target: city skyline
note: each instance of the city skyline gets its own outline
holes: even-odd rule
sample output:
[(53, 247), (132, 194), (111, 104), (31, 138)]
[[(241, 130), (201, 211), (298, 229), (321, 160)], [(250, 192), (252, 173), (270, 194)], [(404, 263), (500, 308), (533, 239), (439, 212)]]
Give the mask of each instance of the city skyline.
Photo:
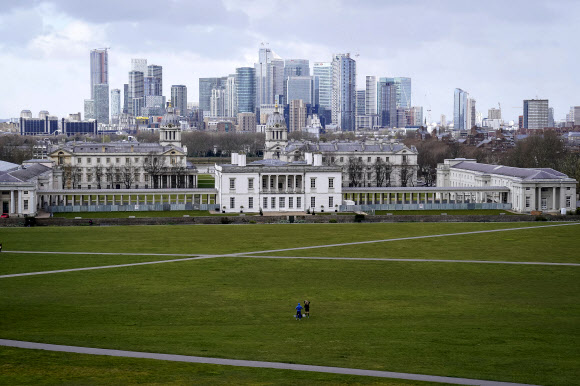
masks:
[[(308, 59), (312, 69), (314, 62), (330, 62), (333, 54), (350, 52), (356, 61), (358, 90), (365, 89), (365, 76), (388, 77), (409, 77), (413, 79), (413, 105), (431, 111), (431, 121), (438, 121), (440, 115), (453, 116), (453, 93), (455, 88), (466, 89), (477, 101), (477, 110), (483, 113), (501, 103), (503, 119), (514, 120), (523, 113), (523, 99), (549, 99), (557, 120), (562, 119), (572, 106), (580, 104), (574, 92), (579, 86), (580, 80), (574, 65), (577, 54), (572, 48), (580, 30), (578, 20), (580, 5), (563, 0), (549, 4), (514, 1), (508, 4), (492, 1), (480, 6), (450, 1), (433, 8), (428, 2), (414, 1), (403, 5), (363, 2), (355, 7), (340, 1), (324, 2), (302, 7), (298, 1), (292, 8), (276, 3), (255, 1), (242, 6), (231, 1), (211, 3), (169, 4), (159, 8), (145, 1), (137, 10), (128, 3), (106, 4), (99, 9), (66, 1), (26, 1), (6, 4), (0, 14), (0, 32), (3, 36), (0, 66), (8, 77), (3, 81), (6, 92), (0, 96), (0, 119), (17, 117), (22, 109), (47, 110), (53, 115), (63, 116), (83, 110), (83, 100), (88, 98), (89, 69), (88, 51), (109, 46), (109, 87), (121, 89), (126, 82), (132, 58), (143, 58), (164, 67), (163, 95), (169, 96), (171, 84), (187, 85), (189, 101), (198, 101), (198, 78), (222, 77), (235, 72), (237, 67), (251, 67), (258, 62), (258, 50), (261, 42), (269, 42), (268, 47), (283, 59)], [(414, 21), (398, 28), (400, 21), (394, 18), (389, 24), (393, 34), (378, 34), (373, 28), (384, 24), (384, 16), (395, 13), (413, 13)], [(328, 16), (328, 22), (305, 23), (313, 13)], [(180, 33), (164, 34), (164, 26), (169, 26)], [(358, 33), (352, 34), (345, 23), (353, 23)], [(195, 35), (197, 44), (187, 43)]]

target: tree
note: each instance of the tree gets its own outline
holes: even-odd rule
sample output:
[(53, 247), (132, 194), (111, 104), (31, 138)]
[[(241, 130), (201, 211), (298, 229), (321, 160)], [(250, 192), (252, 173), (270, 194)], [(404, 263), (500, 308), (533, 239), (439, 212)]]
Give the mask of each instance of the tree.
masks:
[(387, 186), (391, 186), (391, 182), (392, 164), (388, 161), (383, 161), (378, 157), (374, 165), (373, 164), (375, 174), (376, 182), (377, 187)]
[(159, 188), (159, 182), (158, 177), (165, 171), (165, 167), (164, 162), (166, 158), (158, 156), (155, 152), (150, 152), (145, 158), (143, 167), (146, 173), (148, 173), (151, 177), (151, 182), (152, 188)]
[(408, 164), (408, 161), (404, 160), (401, 165), (399, 170), (401, 187), (407, 187), (409, 183), (413, 182), (412, 176), (413, 178), (413, 171), (414, 171), (413, 167)]
[(130, 189), (132, 187), (134, 180), (135, 170), (129, 158), (129, 162), (119, 168), (120, 179), (124, 184), (126, 189)]
[(360, 158), (354, 157), (349, 157), (347, 165), (347, 173), (349, 181), (350, 181), (349, 186), (354, 187), (362, 186), (363, 175), (364, 169), (364, 164)]
[(98, 163), (100, 164), (96, 164), (93, 170), (94, 170), (95, 180), (97, 184), (97, 188), (100, 189), (101, 189), (101, 182), (104, 175), (105, 171), (102, 165), (103, 164)]
[(63, 189), (70, 187), (71, 189), (75, 189), (81, 180), (82, 172), (81, 168), (75, 166), (70, 164), (66, 164), (62, 166), (63, 174)]
[(110, 165), (105, 168), (104, 169), (104, 174), (106, 177), (106, 181), (110, 184), (110, 188), (114, 188), (114, 187), (116, 180), (117, 173), (116, 168), (112, 165)]

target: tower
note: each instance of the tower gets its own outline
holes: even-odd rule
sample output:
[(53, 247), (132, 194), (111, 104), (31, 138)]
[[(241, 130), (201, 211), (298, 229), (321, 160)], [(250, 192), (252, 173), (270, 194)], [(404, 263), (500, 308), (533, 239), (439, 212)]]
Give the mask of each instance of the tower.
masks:
[(282, 153), (288, 144), (286, 123), (283, 116), (278, 112), (278, 105), (276, 105), (274, 113), (269, 116), (268, 119), (265, 130), (265, 144), (264, 159), (280, 159)]
[(165, 146), (170, 146), (181, 147), (181, 129), (179, 121), (179, 117), (175, 113), (175, 111), (170, 102), (168, 107), (167, 112), (163, 117), (159, 131), (160, 136), (159, 141), (160, 145)]

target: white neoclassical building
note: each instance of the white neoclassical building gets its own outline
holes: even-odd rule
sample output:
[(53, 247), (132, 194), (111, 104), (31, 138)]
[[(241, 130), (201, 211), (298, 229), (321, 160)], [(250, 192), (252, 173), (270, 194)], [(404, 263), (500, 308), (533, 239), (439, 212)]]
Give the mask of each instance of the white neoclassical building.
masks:
[(341, 168), (336, 166), (326, 166), (322, 164), (322, 156), (318, 154), (307, 153), (305, 161), (286, 162), (279, 160), (266, 159), (246, 164), (246, 158), (244, 154), (233, 153), (231, 164), (215, 165), (215, 181), (217, 193), (217, 201), (221, 203), (221, 209), (227, 213), (242, 212), (279, 212), (336, 211), (342, 202), (342, 193)]
[[(452, 188), (473, 187), (487, 188), (492, 187), (502, 187), (507, 189), (506, 195), (500, 195), (502, 201), (512, 204), (512, 210), (522, 213), (528, 213), (534, 211), (559, 212), (563, 209), (568, 210), (576, 209), (576, 187), (577, 181), (560, 172), (550, 168), (518, 168), (499, 165), (481, 164), (472, 159), (456, 158), (458, 159), (446, 159), (443, 163), (438, 165), (437, 174), (437, 182), (438, 188), (450, 187)], [(490, 196), (483, 199), (490, 200), (494, 198)]]

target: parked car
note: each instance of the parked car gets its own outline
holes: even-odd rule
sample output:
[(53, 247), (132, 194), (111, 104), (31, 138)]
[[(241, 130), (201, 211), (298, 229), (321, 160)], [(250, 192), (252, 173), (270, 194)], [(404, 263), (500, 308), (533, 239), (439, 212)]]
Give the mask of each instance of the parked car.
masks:
[(9, 214), (7, 213), (3, 213), (0, 217), (1, 218), (9, 218)]

